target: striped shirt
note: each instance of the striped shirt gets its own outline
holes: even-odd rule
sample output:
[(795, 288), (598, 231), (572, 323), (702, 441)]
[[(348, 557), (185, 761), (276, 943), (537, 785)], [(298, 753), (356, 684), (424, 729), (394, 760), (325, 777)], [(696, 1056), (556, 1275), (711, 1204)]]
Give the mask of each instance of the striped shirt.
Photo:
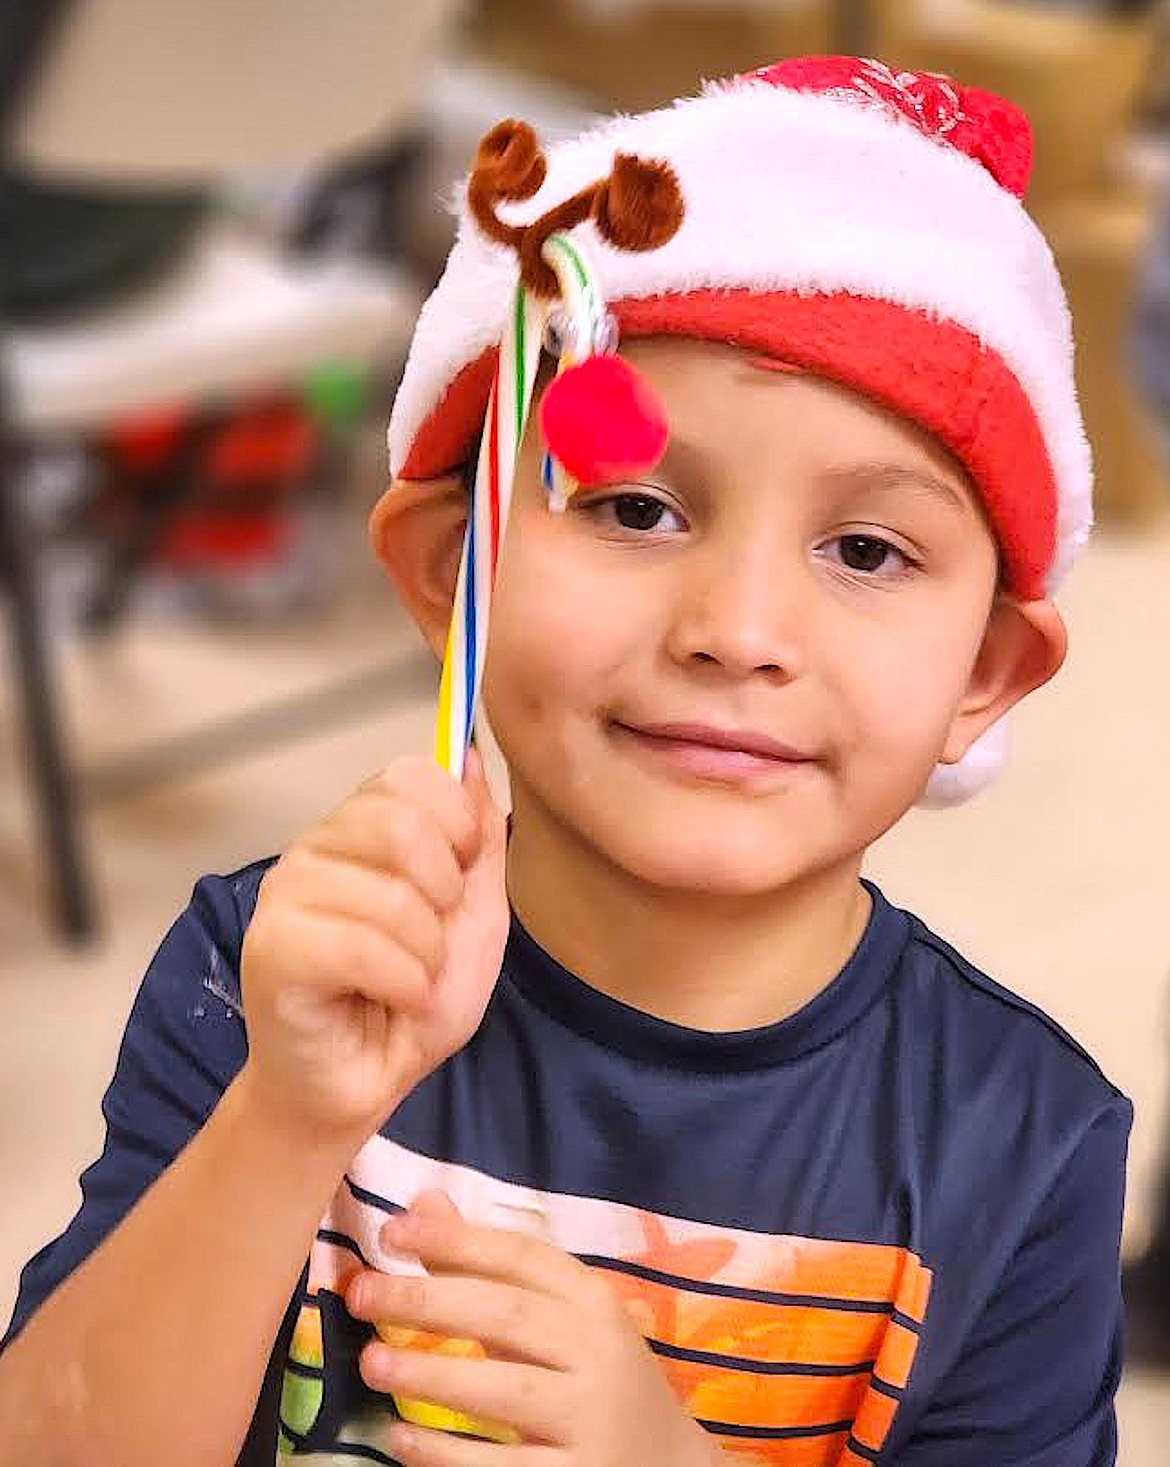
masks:
[[(1118, 1253), (1129, 1105), (1074, 1042), (1036, 1008), (998, 986), (872, 887), (873, 913), (857, 951), (832, 983), (798, 1013), (772, 1026), (726, 1035), (679, 1028), (601, 994), (559, 965), (514, 921), (499, 984), (472, 1042), (421, 1084), (353, 1161), (320, 1228), (272, 1361), (241, 1464), (394, 1462), (380, 1444), (387, 1417), (411, 1405), (370, 1391), (357, 1377), (356, 1358), (369, 1332), (345, 1312), (340, 1292), (356, 1261), (401, 1267), (378, 1252), (379, 1223), (427, 1186), (442, 1186), (473, 1220), (532, 1228), (602, 1272), (626, 1303), (684, 1406), (719, 1440), (730, 1460), (762, 1467), (1012, 1467), (1109, 1467), (1117, 1454), (1113, 1399), (1120, 1367)], [(109, 1129), (104, 1154), (83, 1176), (83, 1204), (68, 1230), (27, 1265), (9, 1337), (118, 1222), (207, 1117), (246, 1055), (239, 986), (239, 951), (266, 863), (225, 878), (205, 878), (151, 965), (134, 1007), (104, 1109)]]

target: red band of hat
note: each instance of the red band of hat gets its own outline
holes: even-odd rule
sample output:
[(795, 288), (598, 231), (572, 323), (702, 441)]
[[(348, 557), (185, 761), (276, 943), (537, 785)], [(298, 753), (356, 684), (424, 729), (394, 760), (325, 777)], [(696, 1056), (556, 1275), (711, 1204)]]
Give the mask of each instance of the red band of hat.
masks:
[[(1031, 402), (1002, 358), (962, 327), (886, 301), (852, 296), (702, 290), (612, 303), (624, 336), (677, 335), (726, 342), (796, 365), (850, 387), (914, 421), (941, 441), (968, 470), (1000, 544), (1008, 588), (1024, 600), (1042, 597), (1056, 542), (1057, 491), (1052, 468)], [(494, 348), (457, 374), (415, 438), (401, 473), (406, 480), (435, 477), (461, 466), (482, 425), (494, 364)]]

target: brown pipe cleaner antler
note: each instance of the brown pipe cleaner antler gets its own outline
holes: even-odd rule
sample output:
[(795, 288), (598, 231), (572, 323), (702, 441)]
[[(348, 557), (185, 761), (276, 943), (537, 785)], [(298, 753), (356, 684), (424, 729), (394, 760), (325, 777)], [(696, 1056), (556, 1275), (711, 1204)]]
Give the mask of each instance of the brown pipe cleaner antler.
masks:
[(544, 243), (555, 232), (566, 231), (591, 218), (604, 239), (618, 249), (646, 252), (667, 242), (678, 230), (684, 217), (684, 203), (676, 175), (667, 163), (618, 153), (609, 176), (591, 184), (525, 226), (505, 223), (496, 212), (500, 202), (519, 202), (534, 196), (545, 180), (548, 167), (531, 125), (511, 118), (498, 123), (481, 140), (468, 186), (468, 203), (478, 226), (489, 238), (517, 251), (523, 284), (537, 296), (552, 297), (558, 294), (557, 277), (541, 256)]

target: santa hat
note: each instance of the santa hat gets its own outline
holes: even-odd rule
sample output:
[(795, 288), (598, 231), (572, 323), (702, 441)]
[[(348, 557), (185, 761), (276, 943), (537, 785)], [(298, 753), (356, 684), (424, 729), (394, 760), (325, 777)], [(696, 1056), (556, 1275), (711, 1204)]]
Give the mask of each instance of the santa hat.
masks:
[[(737, 344), (853, 387), (921, 425), (952, 451), (970, 473), (998, 539), (1007, 587), (1025, 599), (1051, 595), (1086, 539), (1092, 523), (1092, 469), (1073, 379), (1073, 343), (1066, 299), (1050, 250), (1021, 203), (1031, 168), (1031, 131), (1022, 112), (998, 97), (934, 75), (893, 71), (879, 62), (841, 57), (794, 60), (705, 88), (700, 95), (644, 115), (621, 117), (549, 150), (543, 184), (529, 197), (503, 210), (514, 225), (527, 225), (608, 175), (623, 155), (665, 163), (680, 185), (685, 215), (667, 242), (640, 252), (615, 247), (590, 219), (569, 231), (586, 244), (623, 336), (676, 334)], [(466, 204), (445, 274), (422, 311), (389, 426), (390, 472), (405, 480), (438, 476), (463, 464), (481, 429), (492, 375), (518, 273), (517, 252), (489, 239)], [(1002, 730), (995, 730), (959, 765), (940, 771), (926, 799), (951, 804), (986, 783), (1002, 761)]]

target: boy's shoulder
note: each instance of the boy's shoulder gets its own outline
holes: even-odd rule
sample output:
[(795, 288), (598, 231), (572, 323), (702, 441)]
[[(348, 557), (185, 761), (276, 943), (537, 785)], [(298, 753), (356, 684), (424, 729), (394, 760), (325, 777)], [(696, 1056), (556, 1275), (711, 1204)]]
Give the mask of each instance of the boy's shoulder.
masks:
[(980, 1075), (989, 1083), (1010, 1082), (1018, 1095), (1046, 1094), (1054, 1102), (1073, 1109), (1088, 1120), (1118, 1105), (1128, 1109), (1129, 1102), (1084, 1046), (1039, 1005), (992, 978), (913, 913), (908, 913), (908, 931), (897, 994), (891, 1001), (908, 1004), (916, 1032), (944, 1073)]
[(232, 871), (206, 874), (196, 880), (189, 909), (215, 916), (218, 924), (227, 929), (236, 929), (242, 937), (253, 914), (263, 878), (280, 857), (273, 854), (258, 858)]
[[(208, 999), (233, 1018), (243, 1017), (240, 968), (244, 938), (253, 915), (263, 878), (278, 858), (269, 855), (230, 872), (205, 874), (195, 882), (188, 903), (179, 913), (151, 960), (130, 1015), (126, 1039), (132, 1043), (160, 1033), (187, 1040), (191, 1017), (202, 1019)], [(199, 1025), (198, 1039), (205, 1043), (228, 1043), (233, 1056), (238, 1046), (229, 1042), (232, 1030), (218, 1025)]]

